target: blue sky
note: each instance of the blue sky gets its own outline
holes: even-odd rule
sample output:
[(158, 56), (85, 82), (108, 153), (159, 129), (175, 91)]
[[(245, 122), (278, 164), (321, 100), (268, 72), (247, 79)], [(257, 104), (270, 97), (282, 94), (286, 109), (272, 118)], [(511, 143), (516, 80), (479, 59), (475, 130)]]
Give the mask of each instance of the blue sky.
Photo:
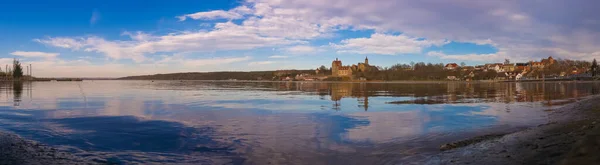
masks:
[(596, 17), (599, 4), (592, 0), (576, 1), (557, 1), (552, 3), (524, 1), (426, 1), (381, 0), (376, 2), (357, 0), (195, 0), (163, 1), (154, 0), (144, 1), (123, 0), (87, 1), (65, 0), (52, 1), (11, 0), (0, 2), (0, 64), (9, 64), (14, 57), (25, 63), (34, 65), (36, 77), (115, 77), (132, 75), (179, 72), (236, 71), (289, 69), (309, 69), (324, 65), (329, 66), (333, 59), (340, 58), (346, 64), (358, 63), (368, 56), (371, 64), (382, 66), (422, 61), (435, 63), (464, 62), (471, 65), (492, 62), (501, 62), (506, 58), (516, 61), (538, 60), (550, 56), (582, 60), (590, 60), (600, 55), (600, 19)]

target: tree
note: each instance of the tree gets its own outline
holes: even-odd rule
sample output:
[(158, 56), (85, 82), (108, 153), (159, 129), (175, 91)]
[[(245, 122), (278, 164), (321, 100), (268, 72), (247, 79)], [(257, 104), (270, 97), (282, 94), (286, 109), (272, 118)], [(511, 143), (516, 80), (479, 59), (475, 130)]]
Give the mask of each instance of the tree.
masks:
[(592, 63), (591, 68), (592, 76), (596, 76), (596, 74), (598, 70), (598, 65), (596, 59), (594, 59)]
[(324, 71), (328, 70), (328, 68), (323, 65), (322, 64), (319, 68), (319, 70)]
[(465, 67), (466, 65), (466, 63), (465, 62), (461, 62), (460, 65), (461, 67)]
[(505, 59), (504, 64), (510, 64), (510, 60), (509, 59)]
[(13, 61), (13, 74), (12, 74), (14, 79), (18, 80), (19, 79), (23, 76), (23, 70), (21, 65), (19, 61), (15, 59)]

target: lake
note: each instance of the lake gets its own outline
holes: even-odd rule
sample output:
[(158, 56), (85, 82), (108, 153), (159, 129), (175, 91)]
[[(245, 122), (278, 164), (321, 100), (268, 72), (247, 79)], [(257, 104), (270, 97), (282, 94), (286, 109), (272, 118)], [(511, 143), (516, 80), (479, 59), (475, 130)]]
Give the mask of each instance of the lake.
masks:
[(249, 164), (396, 164), (425, 159), (439, 151), (439, 146), (449, 142), (486, 134), (511, 132), (546, 123), (552, 110), (599, 93), (600, 83), (581, 82), (475, 83), (331, 83), (307, 82), (258, 82), (164, 81), (84, 81), (80, 82), (48, 82), (0, 83), (0, 130), (14, 133), (90, 159), (106, 160), (116, 164), (141, 163)]

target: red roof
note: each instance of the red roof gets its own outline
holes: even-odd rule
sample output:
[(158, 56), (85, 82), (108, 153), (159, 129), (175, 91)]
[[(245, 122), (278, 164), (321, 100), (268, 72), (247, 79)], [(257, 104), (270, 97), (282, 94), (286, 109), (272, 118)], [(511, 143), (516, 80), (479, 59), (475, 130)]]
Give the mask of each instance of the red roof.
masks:
[(447, 63), (445, 67), (457, 67), (459, 66), (455, 63), (448, 63), (448, 65)]

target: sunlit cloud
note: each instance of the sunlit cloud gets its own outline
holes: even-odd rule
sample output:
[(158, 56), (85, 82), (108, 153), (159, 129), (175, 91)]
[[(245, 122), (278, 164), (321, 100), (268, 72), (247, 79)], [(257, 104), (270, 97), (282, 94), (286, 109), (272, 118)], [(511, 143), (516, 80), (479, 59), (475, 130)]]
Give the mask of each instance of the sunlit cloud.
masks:
[(14, 51), (16, 52), (12, 52), (11, 55), (23, 57), (28, 58), (54, 58), (58, 56), (59, 54), (60, 53), (55, 53), (39, 52), (21, 51)]
[(346, 53), (369, 54), (394, 55), (400, 54), (413, 53), (421, 53), (423, 49), (432, 46), (438, 46), (443, 45), (448, 43), (448, 41), (442, 40), (428, 40), (411, 37), (403, 35), (389, 35), (376, 33), (367, 38), (355, 38), (343, 40), (342, 39), (341, 44), (336, 44), (332, 43), (331, 46), (336, 49), (338, 53)]
[[(70, 50), (73, 56), (87, 56), (96, 55), (108, 59), (93, 65), (104, 66), (122, 64), (133, 61), (132, 66), (146, 67), (151, 65), (158, 70), (181, 71), (206, 66), (207, 70), (230, 69), (226, 66), (210, 65), (219, 62), (207, 57), (226, 61), (221, 64), (234, 64), (238, 62), (247, 62), (246, 68), (253, 68), (249, 59), (276, 59), (321, 53), (328, 55), (336, 54), (395, 55), (409, 54), (419, 55), (422, 60), (454, 60), (480, 62), (502, 61), (505, 57), (515, 61), (537, 59), (549, 56), (582, 60), (589, 60), (600, 57), (600, 23), (600, 19), (594, 14), (600, 3), (592, 0), (574, 2), (568, 1), (571, 5), (530, 1), (438, 1), (434, 2), (393, 0), (381, 0), (376, 3), (359, 0), (246, 0), (228, 9), (203, 10), (162, 16), (166, 18), (177, 19), (174, 24), (195, 23), (200, 26), (182, 28), (167, 32), (150, 30), (127, 29), (115, 34), (97, 34), (47, 35), (36, 37), (33, 41), (46, 45), (48, 49), (32, 50), (28, 53), (19, 52), (17, 56), (28, 58), (65, 58), (59, 61), (75, 61), (60, 49)], [(464, 53), (447, 53), (443, 50), (428, 51), (428, 48), (443, 46), (451, 42), (468, 43), (493, 47), (495, 52), (487, 53), (468, 52)], [(94, 10), (89, 21), (90, 25), (97, 24), (100, 19), (100, 12)], [(194, 54), (185, 58), (164, 55), (164, 54)], [(275, 50), (266, 54), (253, 51)], [(272, 63), (273, 66), (286, 67), (281, 63)], [(136, 72), (125, 69), (128, 74)], [(69, 75), (75, 75), (80, 73), (63, 73)], [(60, 52), (55, 54), (45, 52)]]

